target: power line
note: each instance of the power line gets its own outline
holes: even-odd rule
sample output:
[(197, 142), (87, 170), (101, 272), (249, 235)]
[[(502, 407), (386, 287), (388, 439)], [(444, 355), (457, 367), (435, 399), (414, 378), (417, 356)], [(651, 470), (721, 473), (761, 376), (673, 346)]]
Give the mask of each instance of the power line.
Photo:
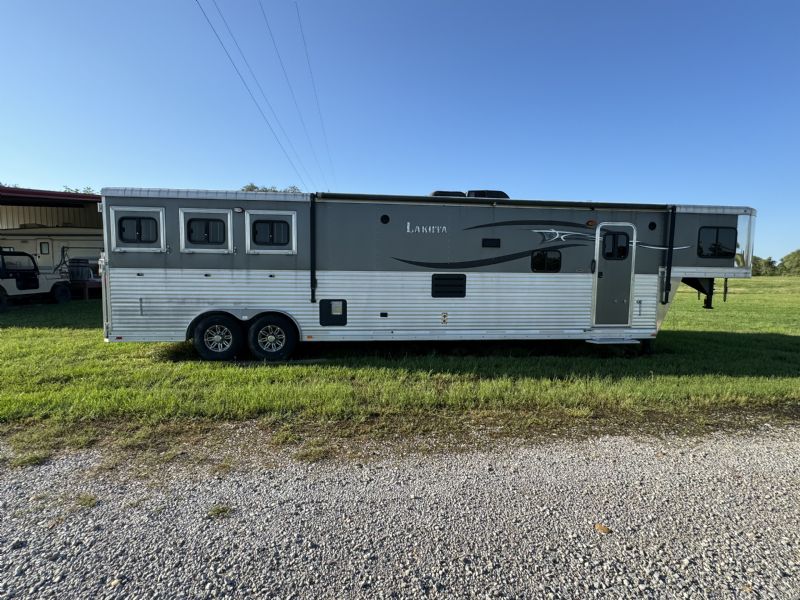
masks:
[(281, 142), (278, 136), (255, 97), (246, 81), (227, 49), (213, 24), (207, 14), (198, 0), (195, 1), (213, 32), (215, 36), (249, 95), (255, 105), (265, 124), (266, 124), (293, 170), (304, 187), (308, 190), (308, 186)]
[(260, 10), (266, 27), (270, 37), (281, 67), (295, 107), (303, 128), (317, 166), (328, 188), (327, 179), (316, 154), (304, 119), (286, 68), (277, 45), (276, 39), (271, 29), (262, 1), (258, 0)]
[(305, 121), (287, 72), (272, 31), (261, 0), (258, 0), (259, 5), (263, 19), (275, 50), (296, 109), (307, 140), (312, 152), (313, 157), (327, 187), (327, 179), (319, 161)]
[(226, 29), (233, 41), (246, 67), (257, 86), (277, 125), (295, 156), (301, 168), (307, 176), (314, 188), (317, 188), (315, 181), (308, 170), (305, 166), (299, 154), (281, 123), (273, 106), (268, 99), (260, 82), (250, 65), (234, 34), (229, 25), (216, 0), (212, 1)]
[(329, 145), (328, 138), (323, 118), (316, 86), (305, 36), (303, 30), (299, 7), (299, 4), (295, 0), (295, 4), (300, 31), (303, 43), (314, 94), (319, 118), (323, 134), (325, 145), (334, 183), (336, 183), (336, 176)]

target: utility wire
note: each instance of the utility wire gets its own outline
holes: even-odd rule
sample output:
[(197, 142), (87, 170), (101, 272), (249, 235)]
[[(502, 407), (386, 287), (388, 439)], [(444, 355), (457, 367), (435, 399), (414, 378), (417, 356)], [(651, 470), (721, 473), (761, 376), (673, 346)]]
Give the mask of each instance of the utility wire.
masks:
[(317, 167), (322, 175), (325, 184), (328, 189), (327, 179), (319, 161), (306, 124), (304, 119), (292, 85), (291, 85), (289, 77), (280, 53), (278, 49), (277, 43), (272, 31), (263, 5), (262, 0), (258, 0), (259, 5), (263, 19), (272, 42), (286, 81), (303, 129)]
[(336, 176), (329, 145), (328, 138), (323, 118), (316, 86), (305, 36), (304, 33), (300, 14), (299, 5), (295, 0), (295, 4), (300, 31), (304, 47), (313, 90), (321, 126), (326, 149), (334, 184), (336, 184)]
[(270, 111), (277, 125), (284, 137), (303, 171), (306, 175), (315, 189), (317, 188), (315, 181), (306, 167), (280, 121), (274, 108), (267, 97), (261, 84), (260, 83), (229, 25), (216, 0), (212, 1), (226, 29), (234, 43), (246, 67), (257, 86), (263, 99)]
[(277, 134), (267, 118), (256, 98), (227, 49), (213, 24), (207, 14), (198, 0), (195, 1), (213, 32), (215, 36), (249, 95), (260, 114), (264, 122), (269, 129), (301, 183), (307, 189), (309, 189), (305, 181), (281, 142)]

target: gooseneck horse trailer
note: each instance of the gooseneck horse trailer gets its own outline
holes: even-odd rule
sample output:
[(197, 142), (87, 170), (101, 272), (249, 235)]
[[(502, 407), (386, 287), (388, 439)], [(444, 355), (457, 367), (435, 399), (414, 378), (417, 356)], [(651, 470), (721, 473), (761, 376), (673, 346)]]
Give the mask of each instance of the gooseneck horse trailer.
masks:
[(193, 341), (198, 353), (206, 359), (229, 359), (250, 352), (261, 360), (284, 360), (300, 341), (570, 339), (598, 343), (649, 343), (656, 336), (681, 281), (705, 295), (705, 306), (711, 309), (715, 279), (750, 277), (755, 209), (744, 207), (636, 204), (513, 200), (501, 192), (436, 192), (428, 197), (325, 193), (316, 194), (110, 188), (101, 190), (105, 246), (102, 261), (104, 336), (107, 341)]

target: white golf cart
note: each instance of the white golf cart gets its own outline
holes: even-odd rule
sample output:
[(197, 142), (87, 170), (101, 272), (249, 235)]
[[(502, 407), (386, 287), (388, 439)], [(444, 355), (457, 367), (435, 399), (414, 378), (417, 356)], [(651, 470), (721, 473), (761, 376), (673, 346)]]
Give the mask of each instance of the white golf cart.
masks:
[(69, 301), (71, 297), (69, 273), (66, 267), (58, 268), (51, 272), (41, 273), (33, 256), (27, 253), (0, 249), (0, 311), (4, 310), (11, 300), (36, 296), (47, 295), (55, 302), (61, 304)]

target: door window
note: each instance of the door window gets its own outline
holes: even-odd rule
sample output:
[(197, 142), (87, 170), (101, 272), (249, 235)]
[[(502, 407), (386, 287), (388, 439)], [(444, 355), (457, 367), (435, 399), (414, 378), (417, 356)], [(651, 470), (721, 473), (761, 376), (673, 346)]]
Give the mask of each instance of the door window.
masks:
[(623, 260), (627, 258), (629, 253), (629, 237), (627, 233), (621, 232), (609, 232), (604, 235), (602, 253), (604, 259), (609, 260)]

